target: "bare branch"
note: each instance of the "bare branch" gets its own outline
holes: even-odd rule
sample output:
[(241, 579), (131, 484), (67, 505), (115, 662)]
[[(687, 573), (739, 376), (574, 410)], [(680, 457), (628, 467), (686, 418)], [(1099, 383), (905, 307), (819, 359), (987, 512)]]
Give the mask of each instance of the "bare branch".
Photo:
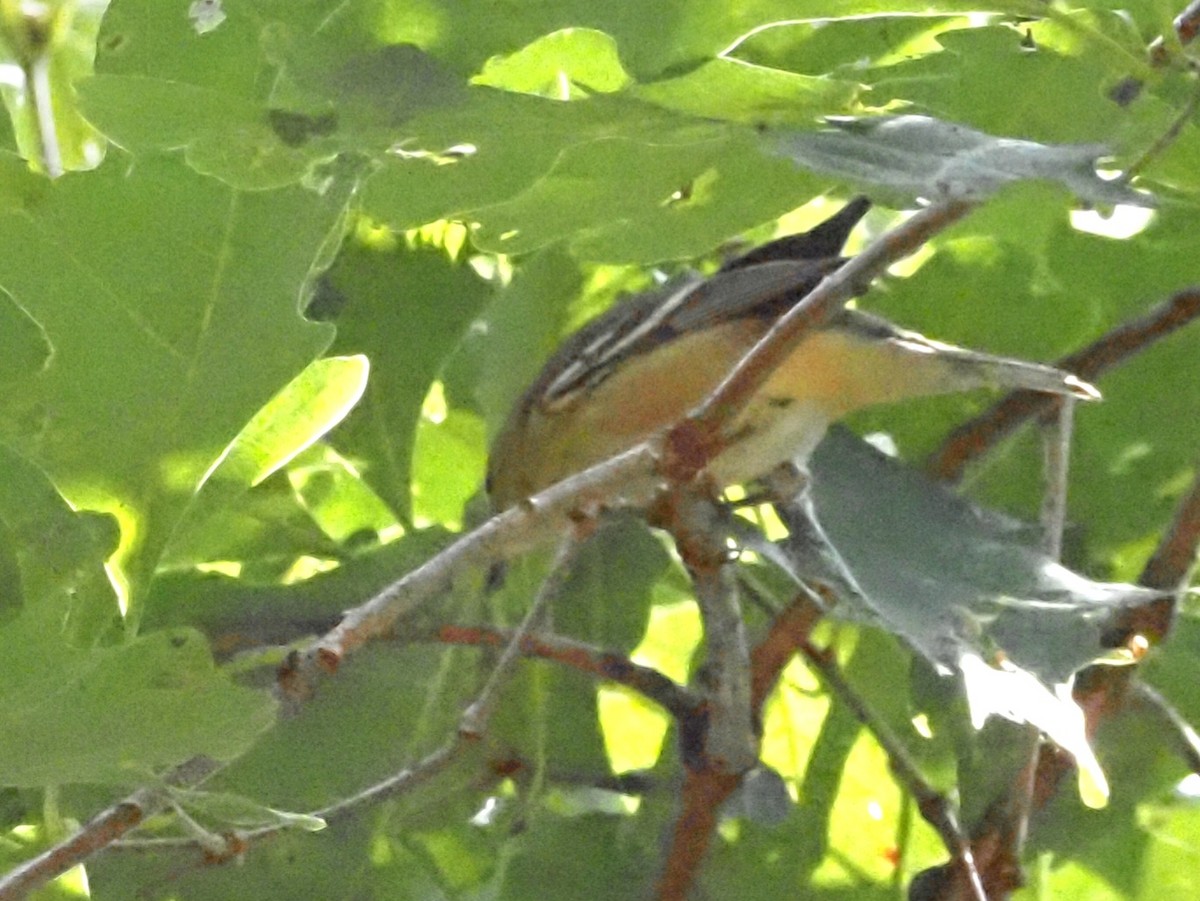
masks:
[(755, 710), (760, 711), (784, 669), (799, 650), (810, 638), (812, 632), (824, 614), (822, 606), (804, 592), (798, 594), (790, 605), (773, 619), (768, 635), (752, 651), (752, 669), (753, 673), (752, 698)]
[[(18, 901), (112, 844), (154, 814), (165, 808), (169, 801), (169, 793), (163, 786), (140, 789), (96, 816), (68, 839), (55, 845), (36, 857), (24, 862), (0, 877), (0, 901)], [(167, 784), (178, 786), (195, 786), (221, 768), (221, 764), (209, 758), (196, 757), (177, 767), (167, 779)]]
[[(1176, 18), (1173, 23), (1176, 37), (1181, 45), (1186, 45), (1192, 42), (1200, 32), (1200, 0), (1192, 0)], [(1164, 38), (1160, 36), (1151, 43), (1148, 49), (1151, 63), (1155, 65), (1163, 65), (1169, 60), (1169, 52)]]
[[(520, 652), (527, 656), (553, 661), (626, 687), (660, 706), (678, 720), (693, 718), (700, 714), (702, 702), (698, 695), (653, 668), (637, 664), (624, 655), (606, 651), (566, 637), (540, 632), (523, 636), (519, 643)], [(448, 625), (438, 628), (434, 639), (448, 644), (483, 646), (503, 646), (512, 640), (512, 631), (489, 627)]]
[(1139, 583), (1145, 586), (1170, 591), (1179, 591), (1185, 586), (1195, 565), (1200, 544), (1200, 473), (1198, 473), (1187, 492), (1177, 507), (1172, 521), (1140, 575)]
[(293, 656), (280, 672), (278, 692), (293, 707), (310, 696), (321, 673), (333, 673), (345, 657), (365, 643), (388, 636), (397, 621), (451, 590), (455, 577), (474, 568), (483, 570), (496, 561), (507, 560), (548, 541), (574, 527), (581, 508), (620, 497), (635, 505), (646, 505), (660, 484), (654, 473), (655, 449), (648, 443), (637, 446), (558, 483), (493, 518), (344, 616), (340, 623), (303, 652)]

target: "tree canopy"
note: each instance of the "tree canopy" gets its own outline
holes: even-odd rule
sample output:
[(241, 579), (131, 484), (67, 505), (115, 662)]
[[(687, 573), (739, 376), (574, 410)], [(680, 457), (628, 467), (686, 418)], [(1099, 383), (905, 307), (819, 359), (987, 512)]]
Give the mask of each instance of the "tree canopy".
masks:
[[(1149, 3), (864, 0), (463, 3), (459, 0), (16, 0), (0, 4), (6, 116), (0, 124), (0, 901), (19, 898), (483, 898), (1143, 899), (1200, 892), (1199, 620), (1186, 586), (1200, 533), (1200, 326), (1200, 141), (1195, 8)], [(817, 523), (751, 486), (718, 509), (671, 480), (680, 429), (493, 518), (482, 492), (489, 445), (519, 396), (563, 338), (628, 294), (710, 274), (739, 251), (812, 227), (861, 194), (874, 205), (850, 243), (857, 279), (821, 283), (813, 317), (847, 301), (943, 342), (1061, 366), (1100, 388), (1096, 404), (972, 392), (857, 412), (816, 450), (806, 482)], [(640, 516), (668, 482), (678, 518)], [(750, 749), (741, 766), (720, 748)]]

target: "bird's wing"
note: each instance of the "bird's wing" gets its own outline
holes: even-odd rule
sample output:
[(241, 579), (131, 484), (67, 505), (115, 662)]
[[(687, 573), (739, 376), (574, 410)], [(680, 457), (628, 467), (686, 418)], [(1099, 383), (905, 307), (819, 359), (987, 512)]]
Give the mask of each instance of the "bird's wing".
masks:
[(866, 198), (858, 197), (808, 232), (777, 239), (727, 262), (717, 273), (707, 279), (695, 272), (687, 272), (659, 288), (625, 300), (569, 338), (551, 359), (525, 397), (526, 405), (539, 404), (546, 408), (570, 405), (579, 392), (596, 387), (624, 362), (689, 332), (714, 327), (733, 320), (752, 317), (769, 321), (779, 317), (813, 289), (826, 276), (845, 262), (839, 254), (850, 232), (871, 206)]
[(712, 328), (734, 320), (748, 318), (772, 320), (782, 315), (845, 261), (840, 258), (789, 262), (774, 261), (718, 273), (708, 279), (691, 272), (671, 281), (661, 289), (625, 300), (575, 334), (559, 349), (529, 393), (531, 400), (551, 407), (570, 404), (579, 391), (593, 389), (626, 361), (691, 332)]

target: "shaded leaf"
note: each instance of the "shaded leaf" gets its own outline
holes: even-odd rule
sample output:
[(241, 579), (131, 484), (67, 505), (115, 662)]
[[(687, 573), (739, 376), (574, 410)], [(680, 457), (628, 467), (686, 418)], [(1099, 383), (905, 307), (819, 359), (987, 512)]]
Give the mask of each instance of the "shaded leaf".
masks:
[(35, 375), (43, 369), (50, 357), (52, 349), (44, 333), (35, 321), (6, 294), (0, 291), (0, 384), (9, 384)]
[(364, 398), (331, 440), (340, 453), (357, 465), (366, 483), (389, 504), (400, 521), (412, 521), (412, 464), (421, 408), (433, 382), (491, 292), (491, 287), (467, 266), (453, 261), (438, 248), (372, 247), (358, 242), (349, 244), (325, 278), (340, 298), (338, 311), (331, 317), (339, 330), (332, 351), (343, 354), (367, 354), (371, 361), (372, 374)]
[(41, 473), (7, 449), (0, 448), (0, 519), (16, 551), (23, 605), (0, 629), (0, 773), (5, 785), (34, 786), (98, 781), (128, 784), (143, 780), (148, 772), (203, 753), (224, 760), (244, 751), (272, 721), (275, 707), (268, 695), (236, 686), (214, 668), (205, 640), (190, 628), (156, 632), (102, 647), (96, 639), (117, 617), (116, 598), (102, 565), (116, 547), (116, 530), (112, 518), (73, 512)]
[[(273, 721), (275, 706), (268, 694), (236, 686), (214, 668), (205, 639), (198, 633), (187, 629), (151, 633), (115, 647), (84, 649), (71, 646), (44, 609), (27, 611), (0, 631), (5, 651), (2, 695), (0, 699), (0, 757), (5, 785), (27, 786), (85, 782), (138, 783), (150, 772), (201, 754), (227, 760), (243, 753)], [(100, 737), (104, 740), (81, 740), (81, 736)]]
[(95, 643), (118, 616), (117, 596), (103, 569), (104, 561), (116, 550), (120, 532), (113, 516), (73, 511), (44, 473), (17, 453), (0, 444), (0, 514), (6, 563), (0, 603), (4, 621), (19, 610), (54, 625), (60, 641), (85, 647)]
[(650, 881), (655, 870), (651, 852), (655, 842), (642, 842), (622, 828), (622, 818), (592, 814), (569, 819), (542, 817), (530, 825), (529, 840), (522, 842), (506, 869), (496, 898), (514, 900), (535, 897), (590, 898), (596, 901), (615, 901), (633, 896), (644, 896), (651, 891)]
[(820, 521), (869, 598), (872, 614), (935, 665), (956, 669), (964, 652), (990, 659), (996, 650), (1049, 685), (1065, 682), (1076, 670), (1106, 653), (1101, 637), (1112, 617), (1127, 609), (1162, 597), (1160, 592), (1133, 586), (1091, 581), (1034, 550), (1027, 530), (1014, 520), (974, 506), (838, 428), (820, 446), (812, 459), (814, 499)]
[(874, 185), (903, 197), (981, 199), (1014, 182), (1031, 179), (1055, 181), (1065, 185), (1083, 201), (1152, 205), (1150, 196), (1114, 181), (1106, 181), (1096, 173), (1096, 161), (1107, 152), (1100, 145), (1047, 145), (1031, 141), (997, 137), (959, 125), (924, 116), (906, 115), (865, 119), (831, 119), (832, 128), (815, 132), (767, 133), (767, 146), (803, 165), (860, 183)]
[(127, 550), (134, 594), (142, 588), (180, 509), (220, 452), (257, 410), (328, 344), (332, 329), (303, 320), (296, 300), (341, 213), (352, 182), (343, 180), (320, 195), (300, 188), (246, 196), (194, 173), (180, 161), (167, 158), (145, 159), (129, 171), (116, 153), (100, 169), (59, 179), (42, 201), (0, 209), (0, 238), (10, 250), (0, 262), (0, 282), (42, 330), (54, 351), (48, 365), (21, 392), (0, 397), (0, 435), (43, 467), (71, 500), (80, 505), (121, 503), (122, 516), (145, 518), (132, 533), (137, 542)]

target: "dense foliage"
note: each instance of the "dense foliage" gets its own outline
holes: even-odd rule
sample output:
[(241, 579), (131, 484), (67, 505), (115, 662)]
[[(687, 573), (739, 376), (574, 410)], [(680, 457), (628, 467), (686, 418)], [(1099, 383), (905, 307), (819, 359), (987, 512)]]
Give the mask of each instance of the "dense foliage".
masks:
[[(488, 3), (457, 0), (56, 0), (46, 4), (0, 3), (8, 119), (0, 128), (0, 814), (2, 869), (16, 868), (136, 789), (153, 819), (120, 840), (175, 839), (134, 852), (86, 830), (95, 853), (38, 897), (157, 898), (669, 898), (665, 871), (683, 867), (696, 898), (902, 898), (915, 877), (924, 897), (951, 897), (936, 868), (956, 853), (920, 816), (924, 789), (948, 800), (971, 837), (989, 836), (999, 800), (1012, 799), (1039, 729), (1069, 748), (1085, 775), (1040, 784), (1021, 817), (1022, 899), (1193, 897), (1200, 889), (1200, 808), (1184, 777), (1197, 766), (1199, 630), (1194, 607), (1181, 600), (1168, 633), (1083, 730), (1055, 732), (1076, 708), (1051, 688), (1106, 652), (1113, 596), (1136, 607), (1146, 596), (1107, 584), (1135, 582), (1192, 484), (1200, 439), (1200, 329), (1183, 327), (1095, 379), (1105, 398), (1075, 415), (1064, 561), (1079, 578), (1028, 547), (1002, 514), (979, 514), (912, 470), (892, 467), (841, 434), (814, 461), (814, 490), (831, 535), (881, 606), (823, 620), (810, 637), (834, 675), (793, 658), (762, 709), (762, 768), (726, 801), (719, 824), (689, 834), (680, 814), (702, 802), (687, 741), (663, 707), (703, 659), (692, 588), (668, 538), (631, 519), (604, 525), (579, 554), (538, 630), (548, 648), (485, 694), (508, 628), (520, 622), (547, 570), (536, 554), (511, 560), (503, 589), (489, 592), (486, 567), (467, 568), (284, 709), (274, 677), (285, 657), (486, 518), (481, 490), (489, 437), (560, 338), (619, 297), (691, 265), (710, 271), (731, 249), (809, 227), (857, 192), (874, 199), (858, 248), (924, 201), (962, 197), (979, 206), (881, 278), (859, 303), (938, 339), (1040, 361), (1069, 354), (1196, 284), (1200, 205), (1200, 88), (1177, 8), (1159, 3), (861, 0), (645, 0)], [(968, 469), (962, 493), (1006, 516), (1035, 520), (1045, 491), (1037, 433), (1030, 428)], [(850, 421), (855, 433), (884, 433), (902, 459), (919, 467), (954, 427), (992, 400), (976, 393), (870, 411)], [(983, 672), (1004, 659), (1021, 668), (981, 705), (995, 713), (979, 731), (938, 644), (958, 614), (974, 624)], [(758, 537), (739, 568), (752, 648), (774, 642), (793, 586)], [(477, 740), (456, 742), (464, 709), (483, 693), (495, 708)], [(895, 736), (921, 780), (897, 778), (877, 735)], [(416, 776), (343, 810), (337, 805), (407, 770)], [(198, 786), (185, 778), (197, 759), (225, 764)], [(831, 678), (874, 713), (866, 728)], [(701, 867), (679, 848), (711, 840)]]

